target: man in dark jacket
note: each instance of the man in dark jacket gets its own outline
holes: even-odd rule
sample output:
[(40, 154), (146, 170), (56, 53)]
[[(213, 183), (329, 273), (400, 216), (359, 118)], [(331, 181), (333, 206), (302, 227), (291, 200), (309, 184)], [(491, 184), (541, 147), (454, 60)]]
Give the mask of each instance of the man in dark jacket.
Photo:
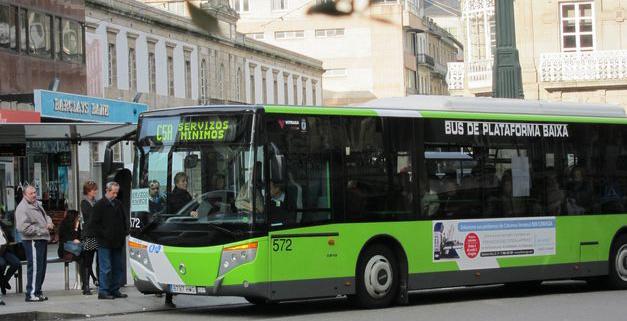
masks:
[(95, 203), (92, 214), (91, 225), (98, 228), (92, 229), (98, 242), (98, 257), (100, 269), (99, 274), (99, 299), (105, 299), (124, 298), (128, 296), (119, 291), (123, 281), (125, 260), (124, 255), (125, 238), (129, 230), (126, 214), (120, 201), (116, 199), (119, 189), (119, 185), (115, 182), (110, 182), (106, 184), (105, 196)]

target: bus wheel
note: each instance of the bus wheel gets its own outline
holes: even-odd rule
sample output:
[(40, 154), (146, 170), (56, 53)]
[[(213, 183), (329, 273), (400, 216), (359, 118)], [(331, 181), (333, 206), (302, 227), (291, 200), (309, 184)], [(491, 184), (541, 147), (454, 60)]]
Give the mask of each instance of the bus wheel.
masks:
[(389, 306), (396, 296), (398, 291), (399, 277), (399, 270), (396, 258), (393, 253), (388, 247), (381, 244), (375, 244), (368, 247), (360, 257), (358, 262), (357, 269), (356, 293), (353, 299), (359, 306), (367, 308), (379, 308)]
[(627, 289), (627, 234), (623, 234), (617, 239), (612, 248), (612, 254), (610, 260), (610, 273), (608, 281), (610, 287), (616, 289)]

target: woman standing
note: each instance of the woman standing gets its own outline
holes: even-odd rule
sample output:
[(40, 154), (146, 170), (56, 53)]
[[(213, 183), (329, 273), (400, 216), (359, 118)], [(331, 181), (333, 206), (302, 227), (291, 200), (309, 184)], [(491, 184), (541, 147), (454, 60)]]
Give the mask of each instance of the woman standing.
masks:
[(98, 281), (92, 269), (94, 257), (97, 249), (97, 242), (93, 232), (93, 228), (90, 224), (92, 210), (98, 190), (97, 184), (93, 181), (88, 181), (83, 186), (83, 199), (81, 202), (81, 209), (83, 228), (82, 238), (83, 246), (83, 250), (82, 254), (83, 262), (81, 266), (81, 276), (84, 281), (83, 284), (83, 295), (91, 295), (92, 293), (89, 287), (89, 276), (93, 278), (95, 285), (98, 285)]

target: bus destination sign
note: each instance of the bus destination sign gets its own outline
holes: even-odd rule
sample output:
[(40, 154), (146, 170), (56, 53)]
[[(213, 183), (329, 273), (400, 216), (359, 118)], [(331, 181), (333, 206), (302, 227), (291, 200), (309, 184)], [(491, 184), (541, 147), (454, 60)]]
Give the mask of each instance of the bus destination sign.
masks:
[(146, 128), (145, 136), (154, 137), (155, 141), (167, 144), (175, 141), (180, 142), (230, 142), (234, 140), (236, 135), (236, 122), (234, 118), (230, 117), (211, 116), (209, 117), (206, 116), (202, 117), (186, 117), (182, 118), (174, 117), (156, 118), (152, 119), (148, 118), (144, 119), (144, 125)]

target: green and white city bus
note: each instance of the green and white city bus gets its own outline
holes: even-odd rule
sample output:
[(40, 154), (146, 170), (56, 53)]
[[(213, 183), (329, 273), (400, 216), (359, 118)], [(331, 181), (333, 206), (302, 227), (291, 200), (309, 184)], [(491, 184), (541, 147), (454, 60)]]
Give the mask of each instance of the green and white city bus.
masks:
[(131, 203), (130, 265), (136, 287), (142, 292), (243, 297), (254, 303), (345, 295), (363, 307), (380, 307), (407, 302), (408, 290), (501, 283), (538, 283), (543, 280), (568, 279), (594, 280), (622, 290), (627, 286), (627, 116), (622, 108), (496, 99), (413, 96), (405, 98), (377, 100), (361, 107), (344, 108), (267, 105), (243, 106), (199, 106), (151, 111), (141, 115), (137, 132)]

